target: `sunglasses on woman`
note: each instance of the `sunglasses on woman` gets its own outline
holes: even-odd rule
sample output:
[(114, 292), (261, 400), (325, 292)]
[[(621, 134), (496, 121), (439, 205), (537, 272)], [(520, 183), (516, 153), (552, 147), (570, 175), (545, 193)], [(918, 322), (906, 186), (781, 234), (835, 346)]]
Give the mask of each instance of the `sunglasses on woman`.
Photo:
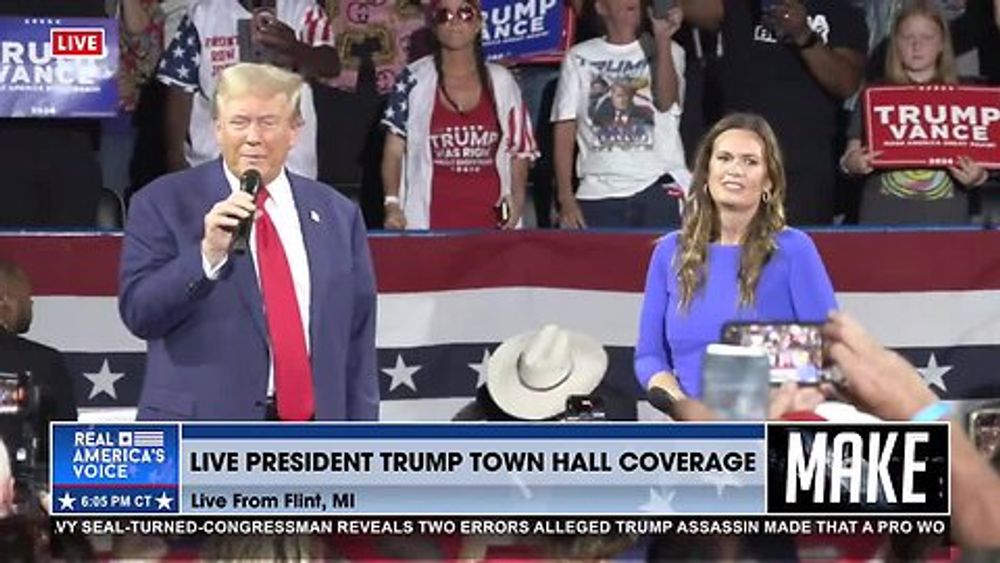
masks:
[(476, 9), (472, 6), (468, 4), (464, 4), (453, 12), (444, 7), (437, 9), (434, 13), (434, 22), (438, 25), (443, 25), (451, 22), (457, 19), (460, 23), (468, 23), (474, 21), (478, 16)]

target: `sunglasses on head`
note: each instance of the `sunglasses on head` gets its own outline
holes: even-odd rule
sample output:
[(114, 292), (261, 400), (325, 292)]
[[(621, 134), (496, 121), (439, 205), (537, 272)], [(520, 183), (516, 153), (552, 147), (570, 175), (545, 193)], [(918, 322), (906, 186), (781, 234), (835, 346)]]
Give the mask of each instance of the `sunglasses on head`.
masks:
[(443, 25), (451, 22), (456, 19), (463, 23), (473, 22), (478, 16), (476, 9), (469, 4), (464, 4), (458, 8), (456, 12), (452, 12), (443, 6), (434, 12), (434, 22), (438, 25)]

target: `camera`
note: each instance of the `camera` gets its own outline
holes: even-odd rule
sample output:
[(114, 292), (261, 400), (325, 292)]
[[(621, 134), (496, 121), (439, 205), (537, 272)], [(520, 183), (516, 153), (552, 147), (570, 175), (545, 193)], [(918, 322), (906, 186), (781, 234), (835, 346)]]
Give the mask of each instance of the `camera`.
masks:
[(564, 421), (602, 421), (606, 420), (606, 413), (603, 401), (599, 396), (593, 395), (570, 395), (566, 401), (566, 409), (563, 418)]
[(22, 385), (22, 378), (17, 374), (0, 373), (0, 415), (16, 414), (24, 410), (27, 400), (27, 391), (26, 386)]
[(33, 483), (36, 478), (44, 480), (44, 475), (40, 475), (39, 466), (39, 439), (35, 429), (40, 427), (39, 416), (40, 393), (28, 385), (28, 377), (23, 374), (0, 373), (0, 438), (5, 444), (10, 456), (12, 473), (18, 483)]

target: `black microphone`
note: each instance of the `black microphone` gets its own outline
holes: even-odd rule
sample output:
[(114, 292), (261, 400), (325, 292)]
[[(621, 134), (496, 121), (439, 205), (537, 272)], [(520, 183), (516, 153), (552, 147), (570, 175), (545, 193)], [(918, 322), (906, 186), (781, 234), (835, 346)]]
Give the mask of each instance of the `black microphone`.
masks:
[[(254, 216), (250, 216), (239, 223), (232, 247), (233, 252), (240, 254), (246, 253), (249, 247), (248, 239)], [(255, 169), (249, 169), (242, 174), (240, 181), (240, 187), (241, 191), (249, 194), (255, 196), (261, 184), (262, 180), (260, 172)]]
[(674, 401), (673, 399), (667, 391), (659, 387), (654, 386), (647, 391), (647, 399), (652, 406), (664, 413), (670, 415)]

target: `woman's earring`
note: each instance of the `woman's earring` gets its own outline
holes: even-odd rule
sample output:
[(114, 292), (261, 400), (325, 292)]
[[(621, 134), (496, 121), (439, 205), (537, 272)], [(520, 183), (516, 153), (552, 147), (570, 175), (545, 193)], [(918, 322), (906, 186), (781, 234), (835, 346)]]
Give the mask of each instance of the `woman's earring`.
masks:
[(769, 202), (771, 198), (771, 194), (770, 191), (765, 190), (762, 194), (762, 200), (765, 204)]

